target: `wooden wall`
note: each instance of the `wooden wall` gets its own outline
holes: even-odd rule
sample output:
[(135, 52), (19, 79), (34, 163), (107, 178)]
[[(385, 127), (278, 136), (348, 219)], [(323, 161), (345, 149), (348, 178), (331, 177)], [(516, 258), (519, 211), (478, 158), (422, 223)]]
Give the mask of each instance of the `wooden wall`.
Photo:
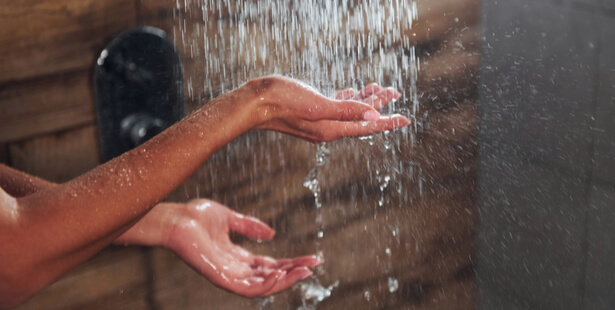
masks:
[[(478, 112), (476, 86), (479, 57), (478, 28), (479, 4), (474, 0), (419, 0), (419, 21), (407, 38), (417, 43), (421, 64), (418, 84), (422, 107), (421, 130), (414, 145), (399, 146), (397, 160), (415, 163), (424, 173), (419, 187), (417, 176), (398, 175), (396, 183), (385, 191), (387, 199), (382, 207), (378, 207), (378, 183), (366, 166), (367, 161), (383, 166), (377, 157), (387, 158), (386, 152), (370, 145), (368, 141), (339, 142), (331, 145), (332, 155), (321, 181), (323, 187), (325, 237), (321, 243), (327, 261), (320, 279), (327, 285), (339, 278), (340, 286), (318, 309), (472, 309), (474, 304), (474, 235), (477, 222), (476, 205), (476, 141)], [(157, 26), (172, 34), (178, 22), (172, 18), (176, 2), (167, 0), (92, 0), (16, 1), (0, 0), (0, 91), (0, 160), (18, 169), (57, 182), (69, 180), (100, 163), (94, 111), (91, 73), (97, 54), (113, 35), (126, 28), (137, 25)], [(256, 244), (237, 238), (242, 245), (259, 252), (277, 256), (311, 254), (316, 249), (313, 198), (301, 183), (314, 163), (315, 147), (293, 138), (252, 132), (220, 151), (171, 196), (171, 200), (186, 200), (197, 196), (213, 198), (243, 212), (260, 217), (275, 227), (279, 234), (272, 243)], [(230, 309), (259, 308), (259, 303), (234, 296), (214, 287), (186, 266), (171, 253), (158, 249), (111, 247), (48, 288), (18, 309)], [(296, 309), (300, 304), (296, 290), (275, 296), (271, 309)], [(202, 73), (197, 61), (190, 58), (188, 51), (179, 46), (185, 66), (185, 76), (194, 78), (197, 86)], [(399, 290), (390, 294), (387, 284), (389, 276), (399, 280)], [(192, 95), (191, 108), (201, 103), (198, 99), (209, 94)], [(397, 238), (390, 238), (389, 223), (397, 228)], [(350, 156), (358, 150), (367, 150), (364, 157)], [(350, 165), (355, 172), (351, 175), (343, 173)], [(402, 195), (392, 192), (401, 186)], [(385, 248), (393, 253), (387, 258)]]
[[(88, 0), (18, 1), (0, 0), (0, 161), (21, 170), (55, 182), (64, 182), (100, 164), (99, 146), (93, 105), (92, 72), (97, 55), (113, 36), (124, 29), (138, 24), (138, 1), (109, 0), (101, 1)], [(148, 273), (147, 250), (138, 248), (109, 248), (38, 295), (18, 309), (150, 309), (148, 298), (148, 280), (152, 274)]]

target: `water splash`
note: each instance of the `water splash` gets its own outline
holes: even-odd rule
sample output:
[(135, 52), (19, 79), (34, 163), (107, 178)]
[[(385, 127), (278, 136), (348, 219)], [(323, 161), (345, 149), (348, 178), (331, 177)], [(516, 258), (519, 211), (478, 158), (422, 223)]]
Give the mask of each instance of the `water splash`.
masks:
[(257, 302), (259, 309), (260, 310), (265, 310), (272, 309), (273, 304), (275, 300), (275, 297), (273, 296), (269, 296), (269, 297), (261, 299)]
[(324, 287), (319, 281), (316, 277), (311, 277), (293, 287), (293, 290), (299, 290), (301, 295), (302, 302), (302, 306), (299, 307), (298, 310), (315, 310), (317, 305), (325, 299), (331, 296), (332, 290), (339, 285), (339, 281), (337, 281), (328, 287)]

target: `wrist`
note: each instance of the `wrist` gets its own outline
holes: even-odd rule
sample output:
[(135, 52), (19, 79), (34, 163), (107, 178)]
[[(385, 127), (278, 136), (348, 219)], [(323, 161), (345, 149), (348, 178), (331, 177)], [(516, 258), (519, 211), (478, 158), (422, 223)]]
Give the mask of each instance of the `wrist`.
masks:
[(181, 223), (185, 222), (186, 216), (186, 204), (176, 203), (161, 203), (154, 208), (162, 208), (161, 216), (157, 217), (159, 221), (158, 225), (159, 229), (159, 234), (157, 234), (156, 246), (159, 246), (173, 251), (174, 240), (174, 236), (177, 230), (177, 228)]
[(131, 245), (168, 247), (169, 239), (175, 227), (175, 223), (178, 217), (177, 207), (170, 203), (160, 203), (153, 208), (148, 213), (113, 242), (116, 244)]
[(242, 95), (245, 98), (246, 110), (250, 112), (250, 119), (252, 128), (257, 129), (262, 128), (262, 125), (272, 120), (274, 116), (275, 109), (270, 103), (270, 87), (273, 82), (271, 77), (261, 77), (249, 81), (241, 87), (237, 89)]

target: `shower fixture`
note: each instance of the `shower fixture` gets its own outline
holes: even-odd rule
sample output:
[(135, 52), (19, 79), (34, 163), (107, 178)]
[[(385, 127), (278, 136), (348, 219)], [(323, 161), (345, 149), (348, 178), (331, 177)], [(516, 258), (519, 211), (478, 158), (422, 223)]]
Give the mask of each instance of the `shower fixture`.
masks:
[(102, 158), (105, 162), (143, 143), (181, 119), (186, 114), (183, 93), (183, 70), (180, 58), (174, 45), (163, 30), (145, 26), (128, 29), (116, 36), (100, 53), (95, 65), (94, 80), (95, 101)]

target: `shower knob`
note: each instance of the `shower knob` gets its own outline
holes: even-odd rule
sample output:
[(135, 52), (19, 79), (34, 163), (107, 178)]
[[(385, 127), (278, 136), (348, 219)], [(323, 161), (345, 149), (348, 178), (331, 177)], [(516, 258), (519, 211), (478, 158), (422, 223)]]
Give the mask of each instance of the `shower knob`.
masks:
[(125, 141), (128, 141), (133, 148), (143, 143), (161, 132), (165, 129), (164, 123), (161, 119), (155, 118), (146, 113), (134, 113), (124, 118), (120, 123), (121, 129), (121, 135)]
[(96, 110), (102, 157), (103, 161), (107, 161), (143, 143), (181, 119), (184, 115), (183, 80), (183, 70), (179, 56), (173, 44), (164, 31), (151, 27), (137, 27), (125, 31), (116, 36), (101, 52), (95, 64), (94, 81)]

